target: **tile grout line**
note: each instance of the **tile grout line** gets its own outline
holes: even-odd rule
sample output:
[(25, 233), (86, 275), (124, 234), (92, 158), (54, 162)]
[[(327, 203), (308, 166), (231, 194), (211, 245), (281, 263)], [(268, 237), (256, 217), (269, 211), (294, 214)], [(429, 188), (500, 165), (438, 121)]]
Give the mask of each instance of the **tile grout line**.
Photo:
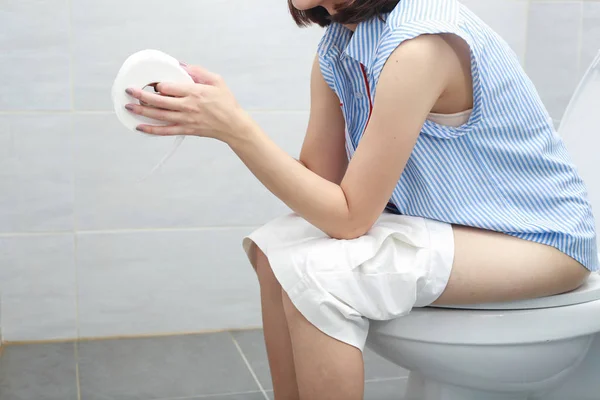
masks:
[[(70, 112), (71, 146), (72, 179), (73, 189), (72, 229), (74, 246), (73, 253), (75, 280), (75, 308), (76, 336), (79, 340), (80, 335), (79, 304), (79, 292), (78, 253), (78, 238), (76, 233), (77, 223), (77, 200), (75, 186), (76, 179), (75, 156), (75, 150), (74, 146), (75, 132), (74, 122), (72, 116), (76, 110), (75, 109), (74, 67), (74, 39), (73, 16), (73, 0), (67, 0), (69, 13), (69, 54), (70, 90), (70, 104), (71, 108)], [(79, 373), (78, 344), (75, 342), (77, 361), (78, 391), (79, 395), (78, 399), (80, 400)]]
[[(80, 115), (110, 115), (115, 113), (115, 110), (105, 110), (101, 109), (97, 110), (79, 110), (72, 108), (74, 109), (62, 109), (52, 110), (48, 109), (30, 110), (0, 110), (0, 115), (52, 115), (56, 114), (63, 115), (67, 114)], [(250, 113), (271, 114), (304, 114), (309, 113), (309, 110), (293, 109), (288, 110), (284, 109), (271, 109), (267, 108), (263, 109), (257, 109), (247, 108), (246, 111)]]
[(230, 331), (228, 332), (234, 344), (243, 360), (255, 381), (266, 400), (270, 400), (266, 392), (252, 368), (248, 360), (242, 350), (241, 347), (235, 338), (232, 332)]
[[(78, 257), (79, 238), (77, 232), (78, 218), (77, 196), (76, 183), (76, 167), (75, 144), (75, 130), (73, 118), (71, 116), (70, 121), (71, 146), (72, 180), (72, 201), (71, 232), (73, 236), (73, 258), (75, 285), (75, 317), (76, 329), (75, 333), (78, 340), (80, 337), (80, 304), (79, 300), (80, 288)], [(68, 0), (70, 9), (72, 5), (72, 0)]]
[(582, 67), (583, 47), (583, 39), (584, 31), (583, 27), (584, 21), (584, 3), (585, 2), (581, 1), (580, 6), (580, 16), (578, 33), (577, 54), (577, 74), (581, 73)]
[(530, 26), (530, 19), (532, 4), (532, 0), (527, 0), (525, 5), (526, 9), (525, 18), (525, 29), (523, 55), (522, 67), (526, 72), (527, 66), (528, 42)]
[(186, 332), (174, 332), (140, 335), (118, 335), (112, 336), (69, 338), (50, 340), (36, 340), (14, 341), (4, 341), (2, 345), (7, 346), (32, 345), (41, 344), (71, 343), (72, 342), (85, 343), (101, 341), (122, 340), (146, 339), (172, 337), (193, 336), (219, 333), (236, 332), (243, 332), (260, 330), (262, 327), (254, 326), (244, 328), (234, 329), (229, 328)]
[(261, 226), (259, 225), (233, 225), (229, 226), (210, 226), (171, 228), (128, 228), (106, 229), (93, 229), (71, 230), (44, 231), (34, 232), (0, 232), (0, 238), (5, 237), (20, 237), (39, 236), (60, 235), (73, 234), (78, 235), (101, 234), (124, 234), (150, 232), (198, 232), (210, 230), (248, 229), (255, 229)]
[[(76, 178), (75, 134), (74, 117), (75, 110), (74, 66), (74, 39), (73, 16), (73, 0), (67, 0), (69, 23), (69, 63), (70, 107), (71, 109), (69, 113), (70, 121), (69, 120), (71, 148), (71, 167), (72, 173), (71, 177), (73, 186), (72, 201), (72, 214), (71, 219), (73, 239), (73, 257), (75, 280), (75, 309), (76, 337), (80, 338), (79, 303), (79, 285), (78, 262), (77, 252), (78, 248), (77, 227), (77, 197), (75, 188)], [(77, 352), (77, 342), (75, 342), (76, 350)]]
[(80, 380), (79, 359), (78, 348), (78, 344), (76, 341), (72, 344), (74, 345), (74, 349), (76, 373), (76, 380), (77, 400), (81, 400), (81, 387)]
[(73, 231), (73, 240), (74, 244), (73, 253), (75, 280), (75, 308), (76, 336), (78, 340), (81, 336), (80, 327), (80, 308), (79, 295), (80, 291), (79, 280), (78, 255), (78, 235)]
[(377, 378), (365, 380), (365, 384), (368, 383), (377, 383), (382, 382), (397, 381), (401, 381), (408, 380), (408, 376), (402, 376), (398, 377), (380, 378)]
[(229, 393), (215, 394), (199, 395), (179, 397), (172, 397), (156, 399), (151, 400), (193, 400), (207, 398), (212, 398), (210, 399), (222, 397), (225, 399), (231, 396), (241, 395), (246, 394), (251, 394), (262, 393), (259, 391), (249, 391), (247, 392), (237, 392)]
[(70, 103), (70, 111), (71, 113), (75, 111), (74, 86), (74, 67), (73, 54), (74, 40), (73, 25), (73, 21), (72, 0), (67, 0), (68, 13), (69, 25), (69, 81)]
[(76, 110), (66, 109), (48, 110), (40, 109), (38, 110), (0, 110), (0, 115), (16, 115), (32, 116), (39, 115), (107, 115), (114, 114), (114, 111), (104, 110)]

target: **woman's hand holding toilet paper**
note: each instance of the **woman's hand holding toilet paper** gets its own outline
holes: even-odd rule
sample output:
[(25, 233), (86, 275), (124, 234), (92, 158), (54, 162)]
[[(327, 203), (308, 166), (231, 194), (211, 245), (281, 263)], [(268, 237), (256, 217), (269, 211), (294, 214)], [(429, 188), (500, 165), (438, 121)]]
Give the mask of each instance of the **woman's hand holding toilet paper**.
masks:
[(140, 125), (136, 129), (145, 133), (162, 136), (183, 135), (189, 135), (214, 138), (226, 142), (235, 134), (243, 131), (243, 126), (248, 123), (249, 118), (245, 112), (239, 105), (234, 96), (221, 77), (200, 67), (182, 65), (194, 80), (195, 84), (167, 83), (157, 83), (155, 93), (133, 88), (126, 89), (127, 94), (137, 99), (144, 105), (131, 103), (126, 105), (127, 110), (135, 114), (166, 122), (168, 126)]

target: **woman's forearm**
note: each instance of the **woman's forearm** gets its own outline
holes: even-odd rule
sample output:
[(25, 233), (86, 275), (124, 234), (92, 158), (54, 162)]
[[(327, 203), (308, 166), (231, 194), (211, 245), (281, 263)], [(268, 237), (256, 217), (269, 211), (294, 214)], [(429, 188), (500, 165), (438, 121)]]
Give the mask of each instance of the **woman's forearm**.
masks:
[(344, 192), (340, 186), (321, 177), (307, 168), (302, 161), (293, 158), (278, 146), (252, 121), (248, 120), (240, 133), (228, 140), (228, 144), (249, 169), (262, 183), (269, 190), (295, 212), (332, 237), (341, 238), (348, 238), (359, 235), (354, 235), (350, 212)]

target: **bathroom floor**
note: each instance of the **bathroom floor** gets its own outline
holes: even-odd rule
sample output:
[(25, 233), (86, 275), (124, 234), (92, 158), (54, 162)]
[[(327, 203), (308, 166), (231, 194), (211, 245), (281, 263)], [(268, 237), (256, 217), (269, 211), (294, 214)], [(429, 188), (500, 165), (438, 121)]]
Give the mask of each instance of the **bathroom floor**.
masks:
[[(272, 390), (262, 331), (244, 331), (198, 335), (94, 341), (85, 341), (76, 343), (38, 344), (5, 347), (0, 360), (0, 400), (216, 400), (258, 400), (273, 399)], [(406, 371), (386, 361), (370, 351), (365, 351), (365, 400), (400, 400), (406, 384)]]

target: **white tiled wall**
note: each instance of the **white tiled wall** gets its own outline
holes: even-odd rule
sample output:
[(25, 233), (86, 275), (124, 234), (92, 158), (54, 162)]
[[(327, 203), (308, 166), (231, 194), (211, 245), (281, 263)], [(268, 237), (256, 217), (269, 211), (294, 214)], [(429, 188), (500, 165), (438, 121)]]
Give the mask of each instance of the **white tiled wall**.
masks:
[(0, 279), (2, 291), (2, 327), (4, 340), (32, 340), (54, 338), (71, 338), (77, 335), (76, 292), (76, 275), (74, 237), (72, 233), (17, 235), (2, 237), (0, 241)]
[[(579, 80), (579, 67), (582, 18), (582, 5), (577, 2), (568, 2), (564, 3), (556, 2), (532, 2), (529, 12), (530, 27), (528, 31), (527, 40), (526, 68), (531, 75), (552, 117), (559, 120)], [(547, 27), (551, 29), (534, 29), (534, 27)]]
[(254, 272), (247, 265), (243, 252), (239, 250), (240, 238), (249, 232), (249, 228), (224, 228), (195, 230), (94, 233), (79, 234), (76, 252), (79, 283), (78, 288), (79, 310), (79, 332), (83, 337), (122, 334), (132, 335), (154, 333), (186, 332), (258, 325), (259, 303), (256, 298), (256, 292)]
[[(184, 332), (260, 325), (257, 283), (240, 247), (241, 238), (254, 227), (288, 210), (268, 193), (223, 144), (189, 137), (176, 155), (150, 181), (137, 182), (170, 147), (170, 139), (145, 137), (124, 130), (111, 112), (110, 85), (122, 61), (135, 50), (156, 47), (190, 64), (201, 64), (222, 74), (245, 107), (284, 149), (297, 156), (308, 117), (310, 67), (321, 29), (297, 29), (287, 14), (286, 1), (186, 0), (167, 2), (160, 0), (3, 0), (0, 5), (0, 74), (4, 77), (0, 94), (0, 280), (2, 328), (6, 340), (27, 340)], [(577, 81), (600, 46), (600, 1), (464, 0), (467, 4), (509, 42), (531, 75), (554, 118), (559, 120)]]

